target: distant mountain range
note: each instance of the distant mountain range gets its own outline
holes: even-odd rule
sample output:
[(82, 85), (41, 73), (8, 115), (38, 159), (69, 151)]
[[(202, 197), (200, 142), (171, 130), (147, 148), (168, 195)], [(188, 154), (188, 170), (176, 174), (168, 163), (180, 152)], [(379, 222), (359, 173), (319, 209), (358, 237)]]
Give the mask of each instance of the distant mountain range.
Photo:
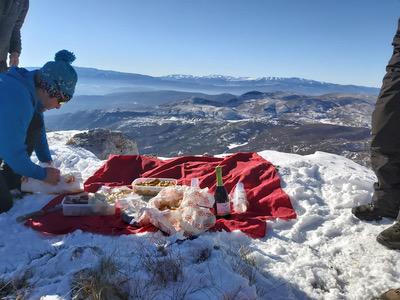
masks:
[(62, 110), (54, 110), (47, 113), (49, 115), (55, 115), (57, 114), (100, 109), (105, 110), (115, 109), (126, 110), (147, 110), (151, 107), (171, 102), (180, 101), (193, 98), (198, 98), (215, 102), (225, 102), (236, 98), (237, 96), (230, 94), (222, 94), (212, 95), (195, 92), (187, 92), (167, 90), (159, 90), (161, 91), (133, 92), (126, 92), (114, 93), (103, 95), (76, 95), (71, 102), (63, 106)]
[(299, 94), (316, 95), (330, 93), (346, 93), (357, 94), (378, 95), (379, 88), (351, 85), (342, 85), (298, 78), (263, 77), (259, 78), (237, 77), (217, 75), (205, 76), (179, 75), (172, 75), (157, 77), (131, 73), (127, 73), (89, 68), (76, 67), (79, 78), (77, 89), (77, 94), (82, 95), (101, 95), (113, 93), (128, 92), (138, 92), (164, 90), (170, 90), (188, 92), (197, 92), (213, 94), (222, 93), (229, 93), (239, 95), (254, 90), (262, 92), (271, 92), (284, 91)]
[(106, 110), (151, 111), (155, 108), (160, 105), (172, 104), (184, 101), (189, 102), (190, 105), (202, 104), (214, 106), (219, 106), (234, 107), (240, 105), (243, 101), (251, 99), (260, 99), (271, 98), (273, 102), (286, 101), (291, 105), (305, 101), (306, 107), (311, 99), (324, 99), (323, 105), (327, 105), (327, 99), (333, 99), (329, 103), (329, 105), (337, 105), (336, 101), (344, 101), (341, 99), (357, 99), (357, 101), (367, 101), (371, 104), (375, 104), (376, 96), (374, 95), (346, 94), (334, 93), (319, 95), (302, 95), (285, 92), (268, 92), (250, 91), (241, 95), (237, 95), (226, 93), (214, 95), (196, 92), (189, 92), (165, 90), (158, 91), (136, 92), (125, 92), (102, 95), (81, 95), (75, 96), (71, 102), (66, 104), (59, 110), (52, 110), (45, 115), (56, 115), (81, 111), (99, 110)]

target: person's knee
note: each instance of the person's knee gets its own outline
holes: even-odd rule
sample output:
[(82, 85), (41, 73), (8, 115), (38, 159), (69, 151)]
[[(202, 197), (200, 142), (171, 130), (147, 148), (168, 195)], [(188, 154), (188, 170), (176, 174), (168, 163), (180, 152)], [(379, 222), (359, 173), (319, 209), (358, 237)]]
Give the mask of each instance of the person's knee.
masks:
[(9, 187), (7, 183), (6, 179), (0, 171), (0, 213), (6, 212), (6, 211), (10, 210), (13, 205), (13, 198), (10, 192)]
[(12, 196), (9, 192), (7, 193), (2, 193), (2, 195), (0, 195), (0, 213), (6, 212), (12, 208), (13, 204), (13, 200)]
[(5, 188), (9, 189), (7, 190), (18, 189), (20, 190), (21, 184), (21, 175), (17, 174), (3, 161), (0, 165), (0, 172), (2, 176), (2, 180), (4, 180), (6, 186)]
[(6, 61), (1, 61), (0, 59), (0, 73), (6, 72), (8, 70), (7, 63)]

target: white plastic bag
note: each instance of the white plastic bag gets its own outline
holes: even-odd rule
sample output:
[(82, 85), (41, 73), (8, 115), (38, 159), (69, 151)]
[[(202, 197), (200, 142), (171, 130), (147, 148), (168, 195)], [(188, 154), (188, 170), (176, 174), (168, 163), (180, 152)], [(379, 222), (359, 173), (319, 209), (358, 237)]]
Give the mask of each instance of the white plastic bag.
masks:
[(184, 190), (182, 186), (170, 186), (172, 187), (167, 187), (162, 189), (158, 194), (158, 195), (152, 198), (149, 202), (149, 207), (154, 207), (160, 210), (161, 211), (168, 209), (175, 209), (179, 207), (183, 198), (184, 192)]
[(141, 226), (151, 224), (158, 228), (164, 232), (170, 235), (172, 235), (176, 233), (176, 229), (173, 227), (171, 222), (168, 217), (169, 212), (167, 211), (162, 212), (155, 208), (144, 208), (138, 222)]
[(83, 182), (82, 177), (80, 173), (71, 173), (69, 174), (65, 174), (61, 176), (60, 182), (56, 185), (52, 185), (42, 181), (27, 177), (23, 177), (21, 184), (21, 191), (24, 192), (39, 193), (52, 194), (75, 193), (83, 191)]
[(186, 188), (183, 194), (183, 197), (181, 206), (182, 208), (187, 207), (201, 207), (212, 208), (214, 204), (214, 196), (208, 193), (208, 188), (204, 189), (196, 188), (190, 187), (192, 188)]
[(149, 201), (148, 207), (143, 212), (139, 220), (140, 225), (152, 224), (163, 231), (169, 234), (180, 233), (186, 236), (197, 235), (209, 229), (215, 225), (216, 219), (210, 209), (214, 203), (214, 197), (208, 193), (208, 189), (201, 189), (197, 187), (177, 186), (172, 186), (163, 189), (160, 193)]
[(206, 231), (215, 225), (216, 218), (212, 212), (208, 208), (198, 207), (186, 207), (181, 210), (180, 228), (184, 235), (197, 235), (201, 233)]

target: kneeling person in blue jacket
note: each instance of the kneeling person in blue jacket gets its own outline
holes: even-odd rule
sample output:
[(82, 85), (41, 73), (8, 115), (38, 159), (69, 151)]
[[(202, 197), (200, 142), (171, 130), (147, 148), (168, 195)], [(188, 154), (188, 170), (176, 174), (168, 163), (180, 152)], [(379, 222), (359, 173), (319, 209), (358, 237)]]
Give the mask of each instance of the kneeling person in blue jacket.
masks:
[(71, 64), (75, 59), (74, 54), (66, 50), (61, 50), (56, 55), (54, 61), (47, 62), (41, 69), (31, 71), (21, 68), (12, 68), (6, 73), (0, 74), (0, 213), (7, 211), (12, 207), (13, 202), (10, 190), (20, 188), (21, 176), (31, 177), (52, 184), (57, 184), (60, 179), (60, 172), (57, 168), (48, 167), (44, 168), (32, 162), (30, 156), (34, 150), (40, 162), (52, 164), (52, 158), (50, 154), (43, 118), (43, 112), (54, 108), (59, 109), (61, 105), (72, 98), (77, 80), (77, 74)]

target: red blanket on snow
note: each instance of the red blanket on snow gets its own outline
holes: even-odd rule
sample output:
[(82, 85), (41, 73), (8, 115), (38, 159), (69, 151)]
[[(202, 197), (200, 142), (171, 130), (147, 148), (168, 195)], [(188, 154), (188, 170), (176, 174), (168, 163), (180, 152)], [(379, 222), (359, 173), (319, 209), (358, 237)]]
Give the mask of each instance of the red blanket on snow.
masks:
[[(152, 157), (137, 155), (122, 156), (118, 155), (110, 156), (107, 162), (86, 181), (84, 185), (85, 191), (96, 192), (102, 185), (115, 186), (130, 185), (133, 180), (139, 177), (149, 177), (174, 178), (178, 180), (178, 184), (190, 184), (190, 180), (195, 177), (199, 178), (201, 188), (208, 187), (212, 193), (215, 189), (215, 166), (222, 165), (224, 184), (229, 194), (239, 180), (243, 182), (246, 190), (249, 203), (247, 212), (243, 214), (233, 214), (230, 219), (218, 219), (213, 231), (223, 230), (228, 231), (239, 230), (254, 238), (259, 238), (265, 236), (266, 230), (265, 220), (278, 217), (285, 219), (295, 218), (296, 214), (286, 193), (281, 189), (279, 175), (273, 165), (255, 153), (238, 153), (222, 158), (189, 156), (166, 160), (162, 160)], [(55, 234), (64, 234), (79, 229), (90, 232), (116, 235), (158, 230), (152, 226), (136, 228), (123, 223), (118, 213), (114, 216), (100, 216), (64, 217), (60, 211), (27, 221), (26, 225), (44, 233)], [(46, 205), (44, 209), (53, 207), (61, 202), (63, 196), (58, 196)]]

